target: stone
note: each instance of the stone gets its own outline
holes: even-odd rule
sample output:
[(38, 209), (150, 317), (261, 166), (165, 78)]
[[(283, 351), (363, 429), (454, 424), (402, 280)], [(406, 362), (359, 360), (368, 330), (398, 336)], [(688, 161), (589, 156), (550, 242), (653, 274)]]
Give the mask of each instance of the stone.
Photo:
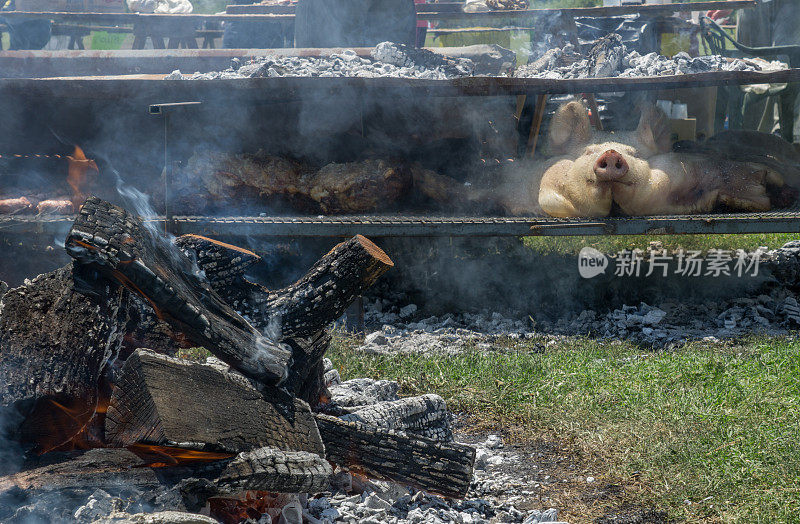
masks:
[(558, 518), (557, 519), (558, 511), (556, 508), (549, 508), (543, 512), (540, 522), (557, 522)]
[(372, 333), (371, 333), (365, 337), (365, 344), (372, 344), (382, 346), (387, 345), (389, 342), (387, 338), (382, 331), (377, 331)]
[(287, 504), (282, 508), (280, 516), (277, 521), (278, 524), (303, 524), (303, 509), (298, 500), (293, 500)]
[(658, 308), (654, 308), (647, 312), (644, 316), (642, 323), (648, 325), (655, 325), (661, 322), (664, 318), (666, 316), (666, 312)]
[(485, 447), (489, 449), (500, 449), (504, 447), (504, 444), (502, 436), (495, 434), (490, 434), (487, 438), (485, 443)]
[(416, 312), (418, 308), (415, 304), (408, 304), (400, 309), (399, 314), (400, 318), (408, 318), (412, 316)]

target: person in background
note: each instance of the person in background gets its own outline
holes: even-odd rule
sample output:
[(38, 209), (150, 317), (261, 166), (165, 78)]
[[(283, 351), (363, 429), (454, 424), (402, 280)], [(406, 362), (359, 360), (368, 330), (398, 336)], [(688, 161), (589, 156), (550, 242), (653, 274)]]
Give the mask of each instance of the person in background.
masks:
[[(759, 47), (763, 46), (800, 45), (800, 0), (762, 0), (754, 8), (738, 10), (736, 17), (737, 21), (737, 39), (742, 45)], [(770, 133), (776, 130), (775, 114), (778, 97), (772, 96), (753, 103), (747, 103), (744, 110), (744, 125), (746, 129), (755, 129)], [(795, 121), (793, 134), (796, 140), (800, 135), (800, 100), (795, 100), (794, 109)]]
[(2, 18), (2, 11), (11, 11), (16, 10), (15, 0), (8, 0), (0, 10), (0, 22), (5, 23), (8, 27), (10, 39), (10, 50), (38, 50), (43, 48), (49, 42), (51, 34), (51, 21), (42, 19), (8, 19)]
[[(433, 27), (433, 22), (426, 20), (418, 18), (417, 22), (416, 41), (416, 47), (420, 48), (424, 47), (427, 35), (427, 30)], [(428, 0), (414, 0), (415, 4), (422, 4), (427, 3)]]

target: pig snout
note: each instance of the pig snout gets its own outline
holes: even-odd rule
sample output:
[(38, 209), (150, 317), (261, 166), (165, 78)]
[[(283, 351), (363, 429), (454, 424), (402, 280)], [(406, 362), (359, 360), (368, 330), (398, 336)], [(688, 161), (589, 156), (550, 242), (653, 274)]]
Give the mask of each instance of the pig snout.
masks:
[(598, 179), (610, 181), (616, 180), (626, 175), (629, 170), (628, 164), (621, 154), (614, 150), (606, 150), (597, 160), (593, 169)]

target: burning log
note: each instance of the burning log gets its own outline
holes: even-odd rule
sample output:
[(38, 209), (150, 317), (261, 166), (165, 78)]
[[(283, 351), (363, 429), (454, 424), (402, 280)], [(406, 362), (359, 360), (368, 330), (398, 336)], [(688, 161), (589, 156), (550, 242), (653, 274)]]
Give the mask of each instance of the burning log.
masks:
[(327, 459), (332, 462), (373, 477), (388, 479), (448, 497), (461, 498), (465, 496), (470, 485), (475, 457), (475, 449), (469, 446), (454, 443), (450, 444), (440, 443), (424, 437), (409, 435), (353, 421), (345, 421), (329, 415), (317, 414), (315, 416), (325, 447)]
[[(42, 439), (50, 440), (53, 447), (75, 435), (98, 409), (100, 379), (121, 348), (127, 314), (128, 293), (122, 288), (100, 276), (95, 270), (70, 264), (53, 272), (41, 275), (4, 295), (0, 304), (0, 407), (14, 406), (27, 416), (24, 439), (42, 443)], [(61, 413), (65, 416), (45, 421), (36, 415), (41, 412)]]
[(171, 467), (151, 467), (132, 451), (118, 448), (105, 448), (76, 453), (59, 453), (32, 460), (21, 471), (0, 477), (0, 521), (20, 521), (13, 518), (14, 508), (50, 497), (55, 503), (45, 509), (46, 515), (43, 521), (73, 521), (74, 510), (83, 504), (98, 489), (125, 499), (140, 498), (151, 502), (156, 510), (180, 510), (199, 511), (205, 504), (207, 499), (222, 494), (233, 494), (249, 489), (277, 492), (318, 492), (327, 488), (331, 467), (323, 458), (308, 452), (282, 452), (268, 447), (241, 454), (231, 459), (179, 464)]
[(336, 246), (316, 263), (306, 275), (295, 283), (281, 290), (272, 291), (244, 279), (244, 273), (249, 266), (260, 260), (258, 256), (247, 250), (198, 235), (185, 235), (176, 239), (176, 244), (190, 256), (195, 258), (200, 269), (204, 271), (214, 289), (223, 299), (245, 315), (256, 328), (271, 333), (279, 340), (283, 339), (292, 348), (293, 358), (291, 369), (297, 395), (314, 407), (326, 395), (321, 360), (329, 344), (330, 338), (324, 331), (328, 324), (341, 317), (347, 307), (393, 265), (391, 259), (377, 246), (365, 237), (358, 235)]
[(112, 445), (127, 446), (135, 443), (239, 452), (267, 446), (286, 451), (304, 451), (323, 456), (324, 448), (308, 404), (298, 399), (288, 400), (268, 397), (242, 375), (222, 365), (216, 366), (183, 360), (139, 349), (128, 358), (117, 378), (106, 417), (106, 439)]
[(329, 463), (318, 454), (301, 451), (285, 452), (269, 447), (264, 447), (248, 452), (241, 453), (225, 467), (217, 480), (217, 484), (221, 491), (231, 493), (252, 490), (259, 490), (286, 493), (314, 493), (326, 490), (332, 475), (332, 469)]
[(360, 422), (373, 425), (382, 429), (401, 431), (405, 431), (419, 435), (441, 442), (452, 442), (453, 438), (452, 431), (448, 419), (449, 415), (444, 401), (440, 396), (431, 394), (406, 398), (393, 401), (381, 402), (360, 408), (341, 417), (343, 420)]
[(291, 353), (260, 333), (218, 296), (206, 281), (200, 277), (189, 259), (183, 256), (153, 230), (149, 229), (137, 218), (121, 208), (92, 196), (83, 205), (65, 243), (67, 252), (78, 261), (97, 268), (108, 277), (121, 283), (148, 301), (159, 316), (163, 317), (174, 329), (185, 334), (192, 341), (203, 346), (239, 371), (263, 384), (279, 384), (287, 378)]
[(184, 249), (190, 249), (197, 254), (198, 266), (205, 271), (214, 288), (230, 303), (250, 319), (252, 324), (262, 330), (270, 329), (276, 332), (276, 339), (313, 336), (341, 316), (353, 301), (394, 265), (386, 253), (364, 236), (357, 235), (347, 241), (337, 245), (317, 262), (300, 280), (282, 290), (272, 291), (244, 280), (244, 269), (257, 260), (257, 255), (246, 250), (197, 235), (184, 235), (175, 242)]

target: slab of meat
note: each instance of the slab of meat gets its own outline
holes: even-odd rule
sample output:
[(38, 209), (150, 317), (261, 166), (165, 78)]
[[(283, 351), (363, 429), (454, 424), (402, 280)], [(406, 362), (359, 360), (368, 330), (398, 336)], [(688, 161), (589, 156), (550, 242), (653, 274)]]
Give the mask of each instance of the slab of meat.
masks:
[(70, 198), (60, 198), (58, 199), (47, 199), (39, 202), (36, 207), (38, 214), (72, 214), (74, 211), (73, 204)]
[(10, 214), (27, 211), (33, 208), (32, 203), (25, 197), (14, 198), (0, 199), (0, 214)]
[(343, 213), (359, 213), (375, 211), (386, 207), (397, 200), (411, 187), (412, 179), (411, 172), (408, 167), (381, 160), (365, 160), (365, 161), (340, 164), (332, 163), (323, 167), (308, 182), (308, 194), (312, 200), (318, 204), (322, 212), (334, 214)]

